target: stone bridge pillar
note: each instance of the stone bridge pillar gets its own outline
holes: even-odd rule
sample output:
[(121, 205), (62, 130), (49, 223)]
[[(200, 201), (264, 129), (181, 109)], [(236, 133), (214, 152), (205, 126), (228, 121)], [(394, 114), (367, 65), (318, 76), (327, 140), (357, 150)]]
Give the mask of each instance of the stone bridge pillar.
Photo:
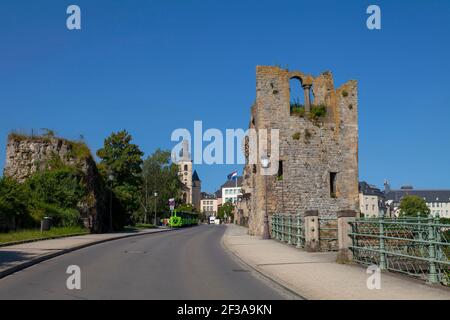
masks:
[(314, 252), (319, 251), (319, 221), (318, 214), (319, 214), (318, 210), (309, 210), (305, 212), (304, 218), (305, 238), (305, 250), (310, 252)]
[(350, 210), (343, 210), (338, 212), (337, 216), (338, 220), (338, 248), (337, 263), (347, 263), (351, 261), (353, 257), (350, 248), (352, 244), (352, 240), (349, 234), (351, 231), (351, 225), (348, 223), (355, 221), (356, 217), (356, 211)]

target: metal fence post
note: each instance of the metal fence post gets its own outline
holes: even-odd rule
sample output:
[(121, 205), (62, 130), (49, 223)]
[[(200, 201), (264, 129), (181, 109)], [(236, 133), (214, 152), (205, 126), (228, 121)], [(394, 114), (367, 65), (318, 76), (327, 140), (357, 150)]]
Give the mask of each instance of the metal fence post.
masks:
[(429, 283), (434, 284), (439, 283), (438, 279), (435, 260), (436, 260), (435, 239), (435, 233), (434, 226), (433, 224), (434, 220), (431, 214), (428, 218), (428, 238), (429, 246), (428, 244), (429, 260)]
[(298, 214), (296, 215), (297, 223), (297, 248), (300, 248), (302, 246), (301, 241), (301, 218), (300, 214)]
[(379, 240), (380, 260), (380, 264), (379, 266), (381, 270), (386, 270), (386, 259), (384, 231), (384, 211), (381, 211), (379, 222)]
[(276, 214), (275, 212), (272, 216), (271, 222), (272, 238), (274, 238), (276, 233), (275, 230), (275, 220)]
[[(444, 255), (444, 254), (441, 248), (438, 244), (435, 245), (436, 255), (436, 260), (442, 260)], [(441, 230), (439, 226), (436, 226), (435, 231), (435, 238), (436, 242), (440, 243), (442, 239), (441, 236)], [(440, 218), (438, 213), (435, 215), (434, 222), (437, 225), (441, 224), (440, 223)]]
[(278, 238), (277, 238), (280, 242), (281, 240), (281, 235), (283, 231), (282, 228), (283, 228), (283, 224), (281, 222), (281, 214), (282, 213), (278, 214), (278, 219), (277, 217), (278, 221)]
[(277, 233), (277, 229), (276, 224), (277, 215), (275, 212), (272, 216), (272, 224), (271, 222), (272, 228), (272, 239), (276, 238)]
[(280, 215), (281, 214), (277, 213), (276, 223), (275, 238), (275, 239), (279, 240), (280, 238)]
[(422, 242), (424, 239), (424, 238), (423, 234), (424, 230), (421, 222), (420, 215), (419, 215), (417, 220), (418, 226), (418, 239), (420, 240), (419, 245), (419, 249), (421, 257), (425, 257), (425, 253), (424, 248), (425, 250), (424, 243)]
[(281, 237), (281, 241), (283, 241), (284, 243), (285, 239), (285, 229), (286, 231), (285, 224), (285, 216), (283, 213), (281, 216), (282, 233)]
[(288, 217), (288, 242), (286, 243), (291, 244), (292, 244), (292, 214), (289, 214)]
[(280, 236), (280, 215), (278, 214), (276, 214), (276, 232), (275, 239), (279, 240)]
[(280, 240), (280, 227), (281, 229), (280, 222), (280, 214), (277, 214), (276, 219), (276, 239), (279, 240)]

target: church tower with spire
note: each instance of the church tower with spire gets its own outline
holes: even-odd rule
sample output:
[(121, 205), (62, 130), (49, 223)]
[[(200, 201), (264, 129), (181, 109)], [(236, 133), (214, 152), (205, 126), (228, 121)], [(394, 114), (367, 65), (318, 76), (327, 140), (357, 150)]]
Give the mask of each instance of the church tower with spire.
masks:
[(192, 203), (193, 205), (197, 210), (199, 213), (201, 210), (201, 180), (200, 180), (196, 170), (195, 169), (193, 174), (192, 181)]
[(193, 184), (193, 165), (189, 150), (189, 144), (187, 140), (183, 140), (182, 144), (182, 148), (180, 152), (179, 157), (177, 160), (178, 172), (180, 179), (184, 186), (182, 195), (184, 203), (189, 204), (193, 204), (192, 194)]

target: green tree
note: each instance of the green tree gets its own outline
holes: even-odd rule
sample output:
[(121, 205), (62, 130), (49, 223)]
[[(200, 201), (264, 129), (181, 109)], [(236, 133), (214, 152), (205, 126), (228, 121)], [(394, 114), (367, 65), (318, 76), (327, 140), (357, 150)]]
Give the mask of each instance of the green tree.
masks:
[(112, 133), (104, 142), (104, 147), (97, 151), (97, 155), (101, 160), (99, 167), (102, 173), (107, 177), (112, 174), (116, 185), (124, 185), (139, 186), (141, 182), (140, 177), (143, 153), (136, 144), (131, 143), (132, 137), (125, 129), (116, 133)]
[(14, 217), (19, 225), (20, 223), (25, 221), (28, 215), (28, 197), (24, 187), (11, 178), (3, 177), (0, 180), (0, 218), (4, 219), (8, 217)]
[(232, 202), (228, 201), (218, 208), (218, 216), (221, 220), (222, 219), (230, 217), (233, 218), (234, 206)]
[(404, 197), (403, 197), (400, 203), (400, 217), (405, 217), (412, 216), (416, 217), (418, 216), (425, 217), (429, 215), (430, 213), (430, 209), (428, 208), (424, 199), (420, 197), (412, 195), (408, 195)]
[[(178, 169), (177, 165), (171, 162), (171, 156), (170, 151), (158, 149), (144, 161), (142, 168), (142, 185), (139, 194), (140, 209), (135, 216), (135, 220), (143, 221), (145, 222), (149, 221), (153, 222), (153, 219), (149, 219), (154, 213), (156, 204), (156, 212), (159, 213), (169, 212), (168, 200), (171, 198), (179, 199), (181, 192), (182, 184), (178, 176)], [(157, 195), (155, 198), (155, 191)]]
[(143, 153), (136, 144), (131, 143), (133, 137), (125, 130), (113, 133), (104, 141), (104, 147), (97, 151), (97, 155), (101, 160), (98, 167), (101, 173), (109, 183), (114, 193), (117, 197), (129, 215), (139, 209), (138, 192), (142, 184), (141, 175), (142, 170), (141, 166), (143, 162), (142, 159)]
[(194, 212), (196, 211), (193, 205), (191, 204), (181, 204), (177, 206), (177, 210), (181, 212)]

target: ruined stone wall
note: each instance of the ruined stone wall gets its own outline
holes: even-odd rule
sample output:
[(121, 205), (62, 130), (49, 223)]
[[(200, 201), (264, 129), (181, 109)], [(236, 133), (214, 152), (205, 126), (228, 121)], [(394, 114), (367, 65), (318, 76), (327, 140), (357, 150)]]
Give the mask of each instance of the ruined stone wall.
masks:
[[(11, 135), (8, 138), (6, 154), (6, 161), (4, 169), (4, 176), (12, 178), (22, 183), (34, 173), (45, 168), (50, 160), (57, 156), (64, 164), (77, 167), (83, 175), (84, 182), (89, 193), (85, 199), (80, 199), (78, 206), (84, 225), (93, 232), (102, 232), (107, 231), (109, 224), (108, 206), (106, 196), (107, 191), (98, 172), (96, 164), (85, 145), (80, 143), (76, 143), (63, 139), (51, 137), (26, 137)], [(75, 148), (85, 148), (83, 157), (79, 155), (80, 151)]]
[[(280, 179), (276, 175), (268, 176), (267, 198), (269, 215), (278, 212), (302, 214), (307, 210), (318, 210), (321, 217), (335, 217), (338, 210), (358, 210), (358, 131), (357, 114), (358, 110), (357, 81), (350, 81), (335, 90), (332, 75), (329, 71), (315, 77), (298, 72), (293, 72), (275, 67), (257, 66), (256, 102), (252, 109), (252, 117), (250, 126), (259, 129), (280, 129), (280, 159), (283, 163), (283, 175)], [(260, 163), (256, 166), (248, 164), (244, 171), (244, 187), (252, 191), (248, 210), (243, 214), (249, 216), (249, 234), (262, 235), (265, 204), (264, 176), (260, 174)], [(327, 109), (326, 116), (314, 122), (307, 116), (290, 115), (290, 86), (289, 82), (292, 77), (298, 79), (305, 90), (311, 90), (312, 105), (325, 104)], [(334, 195), (330, 194), (330, 172), (336, 173), (336, 191)]]

